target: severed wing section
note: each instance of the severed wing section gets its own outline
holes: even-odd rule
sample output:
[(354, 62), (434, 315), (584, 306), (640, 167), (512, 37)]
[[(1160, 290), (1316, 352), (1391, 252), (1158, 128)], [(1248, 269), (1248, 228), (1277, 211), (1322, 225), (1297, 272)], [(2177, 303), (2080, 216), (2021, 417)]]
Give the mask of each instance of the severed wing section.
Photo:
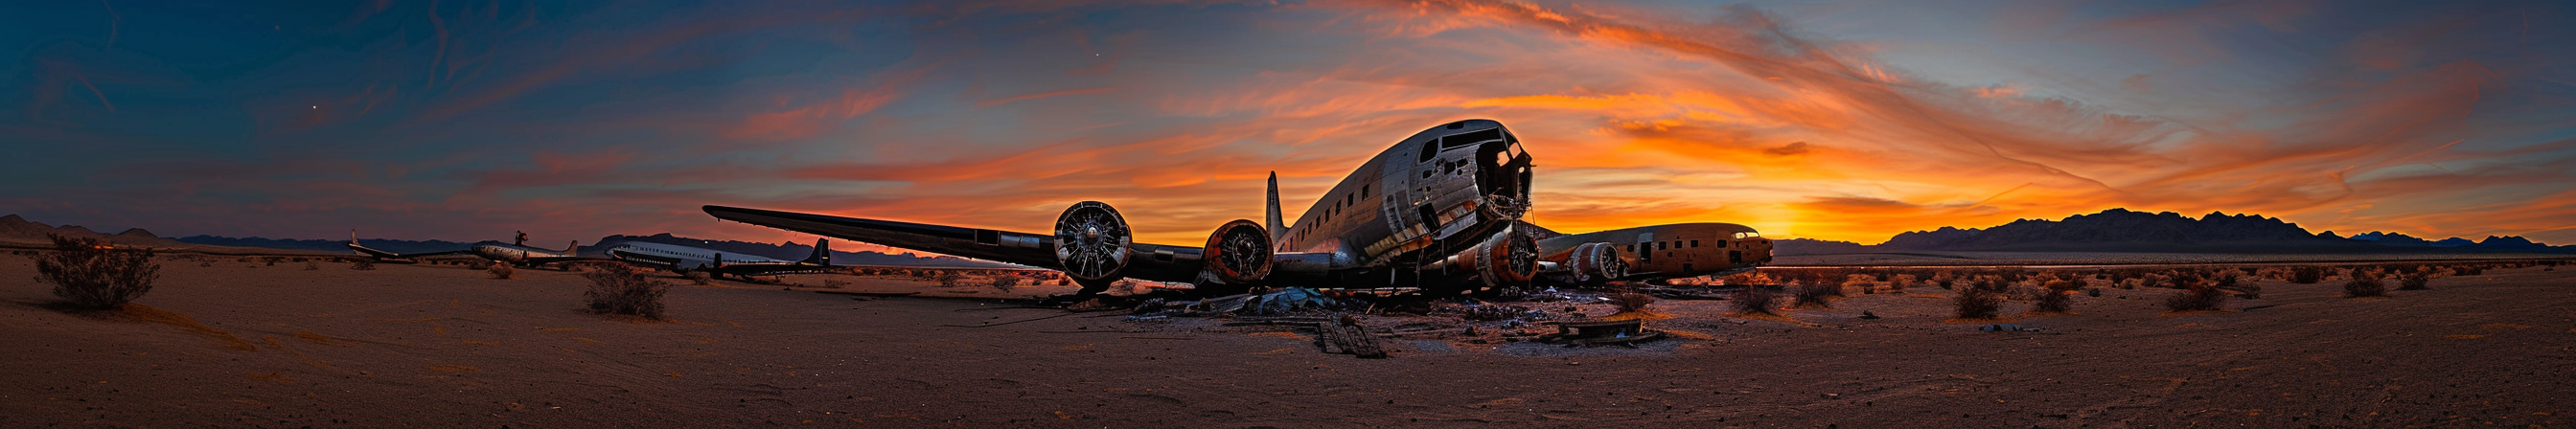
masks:
[[(1059, 254), (1056, 234), (1039, 234), (745, 208), (709, 205), (702, 208), (709, 214), (720, 219), (893, 247), (1049, 269), (1065, 269), (1065, 257), (1089, 261), (1078, 256), (1099, 252), (1068, 252), (1076, 255)], [(1120, 277), (1172, 282), (1190, 282), (1198, 279), (1201, 247), (1129, 243), (1124, 246), (1124, 257), (1115, 258), (1121, 267), (1107, 269), (1097, 277), (1111, 280)], [(1091, 280), (1085, 273), (1067, 272), (1081, 280)], [(1107, 249), (1092, 249), (1115, 253), (1117, 245)], [(1126, 240), (1092, 240), (1112, 243)], [(1061, 234), (1079, 234), (1059, 230)]]

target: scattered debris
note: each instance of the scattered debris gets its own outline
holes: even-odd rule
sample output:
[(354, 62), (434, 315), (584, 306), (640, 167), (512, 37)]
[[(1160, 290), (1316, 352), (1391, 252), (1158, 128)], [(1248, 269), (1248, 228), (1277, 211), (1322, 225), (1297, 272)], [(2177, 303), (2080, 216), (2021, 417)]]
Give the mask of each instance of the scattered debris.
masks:
[(1554, 343), (1565, 343), (1568, 347), (1598, 345), (1619, 345), (1633, 348), (1635, 343), (1659, 339), (1665, 336), (1663, 332), (1647, 330), (1642, 327), (1642, 320), (1631, 319), (1612, 321), (1552, 322), (1560, 328), (1559, 332), (1540, 336), (1536, 338), (1539, 342)]
[(2008, 332), (2031, 331), (2040, 331), (2040, 328), (2025, 327), (2015, 324), (1989, 324), (1978, 327), (1978, 330), (1986, 332)]

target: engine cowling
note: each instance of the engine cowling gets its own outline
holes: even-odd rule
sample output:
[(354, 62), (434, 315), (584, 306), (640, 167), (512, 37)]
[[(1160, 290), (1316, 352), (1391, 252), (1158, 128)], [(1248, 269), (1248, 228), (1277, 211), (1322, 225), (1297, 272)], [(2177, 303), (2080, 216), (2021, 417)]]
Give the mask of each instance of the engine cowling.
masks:
[(1202, 258), (1208, 270), (1217, 275), (1222, 282), (1235, 285), (1250, 284), (1264, 280), (1272, 269), (1273, 257), (1271, 236), (1264, 227), (1249, 220), (1238, 219), (1222, 225), (1211, 234), (1202, 250)]
[(1596, 242), (1578, 245), (1572, 249), (1565, 262), (1577, 282), (1588, 284), (1610, 281), (1627, 276), (1627, 265), (1621, 255), (1619, 246), (1613, 244)]
[(1510, 228), (1499, 232), (1473, 247), (1444, 259), (1439, 264), (1452, 273), (1472, 274), (1480, 278), (1486, 289), (1507, 288), (1525, 285), (1536, 276), (1539, 268), (1536, 240), (1517, 228)]
[(1118, 279), (1129, 259), (1129, 246), (1132, 242), (1132, 233), (1121, 215), (1110, 205), (1095, 201), (1084, 201), (1068, 207), (1060, 216), (1055, 225), (1055, 253), (1062, 271), (1076, 280), (1102, 283)]

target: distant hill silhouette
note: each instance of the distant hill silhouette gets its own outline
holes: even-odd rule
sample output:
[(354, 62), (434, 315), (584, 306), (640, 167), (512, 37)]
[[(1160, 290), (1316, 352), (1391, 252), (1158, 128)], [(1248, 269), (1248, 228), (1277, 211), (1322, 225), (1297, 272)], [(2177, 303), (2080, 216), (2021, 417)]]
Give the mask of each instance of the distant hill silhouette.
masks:
[(156, 247), (179, 247), (187, 244), (157, 236), (142, 228), (131, 228), (113, 235), (96, 232), (80, 226), (68, 225), (57, 227), (25, 219), (15, 214), (0, 217), (0, 242), (8, 242), (50, 245), (49, 234), (73, 238), (88, 238), (104, 240), (118, 245)]
[(2151, 213), (2115, 208), (2092, 214), (2071, 216), (2062, 220), (2024, 219), (1988, 228), (1944, 227), (1936, 230), (1904, 232), (1878, 245), (1861, 246), (1852, 243), (1797, 239), (1774, 241), (1779, 255), (1906, 251), (2037, 251), (2269, 253), (2346, 253), (2446, 251), (2469, 252), (2537, 252), (2576, 253), (2576, 246), (2549, 246), (2517, 236), (2491, 236), (2476, 242), (2458, 238), (2430, 241), (2398, 233), (2373, 231), (2346, 238), (2330, 232), (2314, 233), (2280, 219), (2248, 214), (2231, 215), (2215, 212), (2196, 218), (2169, 212)]
[[(176, 238), (180, 242), (202, 245), (326, 251), (333, 252), (350, 252), (346, 246), (347, 240), (313, 239), (275, 239), (256, 237), (237, 238), (203, 235)], [(375, 249), (398, 253), (421, 253), (464, 249), (475, 243), (428, 240), (424, 241), (377, 239), (361, 239), (360, 244)]]

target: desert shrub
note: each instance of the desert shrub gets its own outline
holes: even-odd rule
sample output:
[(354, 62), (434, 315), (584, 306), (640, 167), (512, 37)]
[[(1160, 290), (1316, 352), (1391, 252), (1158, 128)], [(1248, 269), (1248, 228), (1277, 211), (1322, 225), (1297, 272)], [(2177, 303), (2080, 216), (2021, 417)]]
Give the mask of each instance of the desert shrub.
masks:
[(2100, 297), (2102, 294), (2102, 289), (2098, 288), (2087, 288), (2083, 291), (2090, 297)]
[(1958, 290), (1957, 295), (1953, 298), (1954, 310), (1954, 317), (1960, 319), (1990, 319), (1995, 318), (2003, 298), (2001, 294), (1986, 290), (1973, 288)]
[(1721, 278), (1725, 285), (1738, 286), (1756, 284), (1755, 276), (1751, 273), (1736, 273)]
[(2218, 310), (2228, 297), (2223, 291), (2213, 287), (2202, 286), (2186, 289), (2167, 297), (2164, 304), (2168, 311), (2178, 312), (2185, 311), (2205, 311)]
[(1733, 313), (1746, 315), (1757, 314), (1769, 314), (1776, 315), (1779, 306), (1778, 292), (1769, 287), (1761, 286), (1749, 286), (1739, 289), (1728, 298)]
[(114, 308), (138, 298), (148, 292), (158, 277), (159, 265), (152, 261), (153, 252), (147, 249), (116, 249), (97, 239), (71, 238), (47, 234), (55, 249), (52, 253), (39, 255), (37, 259), (38, 278), (55, 285), (53, 293), (76, 306), (94, 309)]
[(1876, 278), (1870, 275), (1858, 274), (1854, 274), (1847, 277), (1836, 289), (1839, 295), (1840, 288), (1858, 288), (1865, 289), (1874, 288), (1877, 282)]
[(2305, 266), (2293, 267), (2290, 271), (2288, 279), (2289, 283), (2302, 284), (2314, 284), (2322, 281), (2325, 276), (2325, 269), (2321, 267)]
[(1940, 288), (1946, 290), (1953, 289), (1956, 279), (1946, 275), (1935, 277), (1934, 281), (1935, 285)]
[(841, 289), (854, 284), (853, 282), (837, 279), (833, 279), (827, 278), (822, 281), (822, 288), (831, 289)]
[(1813, 305), (1821, 307), (1831, 307), (1827, 297), (1840, 296), (1844, 295), (1841, 290), (1843, 286), (1839, 284), (1820, 282), (1821, 283), (1801, 285), (1794, 295), (1794, 305), (1801, 306)]
[(508, 264), (496, 263), (489, 265), (486, 270), (490, 277), (494, 279), (510, 279), (514, 277), (515, 269)]
[(1919, 277), (1912, 274), (1904, 274), (1895, 276), (1894, 280), (1888, 285), (1891, 292), (1902, 292), (1904, 291), (1918, 281)]
[(2466, 265), (2456, 269), (2456, 275), (2469, 276), (2482, 275), (2484, 270), (2483, 266), (2473, 265)]
[(2215, 285), (2220, 288), (2235, 288), (2240, 282), (2242, 275), (2241, 271), (2233, 270), (2229, 270), (2219, 273), (2214, 279)]
[(376, 269), (374, 260), (370, 259), (357, 259), (351, 262), (350, 269), (363, 271)]
[(264, 266), (274, 266), (278, 264), (284, 258), (272, 256), (270, 257), (265, 257), (261, 259)]
[[(2032, 303), (2032, 311), (2042, 313), (2063, 313), (2071, 310), (2071, 289), (2060, 289), (2048, 287), (2024, 288), (2023, 293)], [(2046, 284), (2071, 284), (2063, 280), (2052, 280)]]
[(307, 261), (306, 260), (304, 268), (305, 271), (315, 271), (320, 269), (320, 268), (317, 262)]
[(952, 270), (941, 270), (931, 275), (931, 279), (935, 281), (942, 287), (954, 287), (959, 286), (965, 275)]
[(604, 265), (591, 270), (584, 271), (581, 275), (592, 282), (590, 289), (584, 293), (587, 306), (592, 313), (634, 315), (657, 319), (663, 318), (664, 306), (662, 299), (668, 288), (660, 282), (649, 279), (641, 271), (627, 265)]
[(2245, 299), (2261, 299), (2262, 288), (2258, 285), (2250, 283), (2238, 285), (2230, 289), (2238, 292), (2239, 297)]
[(2343, 286), (2345, 297), (2365, 297), (2386, 296), (2387, 288), (2383, 281), (2375, 277), (2363, 276), (2356, 276), (2347, 281)]
[(2406, 275), (2401, 278), (2399, 290), (2428, 290), (2429, 276), (2420, 271), (2415, 273)]
[(683, 278), (687, 279), (694, 285), (698, 285), (703, 286), (712, 284), (712, 275), (706, 272), (700, 271), (694, 271), (683, 274)]
[(1650, 295), (1641, 293), (1620, 293), (1610, 295), (1611, 303), (1617, 307), (1619, 313), (1632, 313), (1645, 311), (1649, 305), (1656, 300)]
[(2062, 280), (2050, 280), (2042, 283), (2042, 288), (2051, 291), (2065, 292), (2082, 288), (2076, 281)]

